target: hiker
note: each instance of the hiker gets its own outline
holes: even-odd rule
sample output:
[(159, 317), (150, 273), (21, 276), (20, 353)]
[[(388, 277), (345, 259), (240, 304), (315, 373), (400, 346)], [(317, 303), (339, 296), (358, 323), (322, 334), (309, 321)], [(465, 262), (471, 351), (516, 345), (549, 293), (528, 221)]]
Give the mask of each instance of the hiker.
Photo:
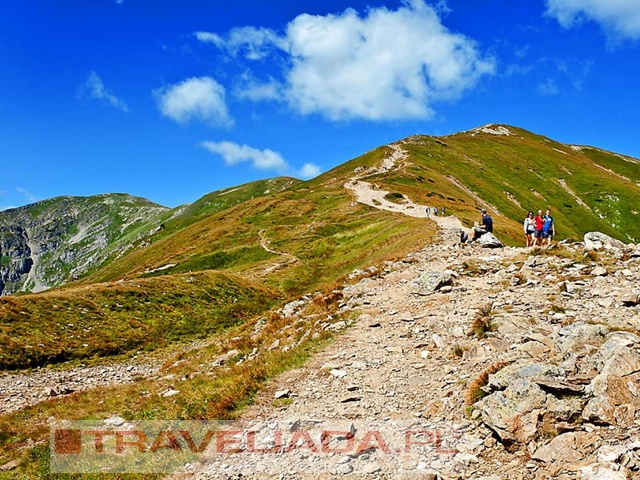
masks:
[(430, 216), (430, 207), (427, 206), (426, 209), (426, 215), (428, 219)]
[(534, 246), (538, 246), (542, 245), (543, 237), (543, 233), (544, 219), (542, 215), (542, 210), (538, 210), (538, 214), (534, 219), (535, 224), (534, 227)]
[(555, 229), (554, 220), (549, 209), (547, 209), (545, 215), (542, 220), (544, 220), (542, 232), (543, 232), (543, 237), (547, 242), (547, 246), (551, 246), (552, 240), (555, 235)]
[(443, 207), (441, 207), (441, 216), (443, 216), (444, 218), (445, 214), (445, 208)]
[(530, 247), (534, 245), (535, 240), (534, 236), (535, 230), (535, 223), (534, 216), (533, 212), (529, 212), (527, 216), (524, 221), (523, 228), (526, 239), (526, 247)]
[(438, 211), (437, 207), (434, 207), (433, 210), (434, 216), (437, 216), (438, 215)]
[(483, 209), (481, 212), (482, 217), (482, 221), (481, 225), (477, 225), (473, 227), (473, 237), (471, 241), (475, 241), (480, 238), (484, 234), (493, 232), (493, 221), (490, 215), (488, 215), (487, 210)]

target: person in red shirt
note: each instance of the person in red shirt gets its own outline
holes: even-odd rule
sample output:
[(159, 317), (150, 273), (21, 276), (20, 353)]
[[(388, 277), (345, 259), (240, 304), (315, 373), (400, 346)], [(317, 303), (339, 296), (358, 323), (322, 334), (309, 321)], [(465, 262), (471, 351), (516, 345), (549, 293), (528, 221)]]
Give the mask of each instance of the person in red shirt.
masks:
[(538, 210), (538, 215), (534, 218), (535, 226), (535, 232), (534, 230), (535, 241), (534, 246), (542, 245), (543, 239), (543, 235), (544, 219), (542, 210)]

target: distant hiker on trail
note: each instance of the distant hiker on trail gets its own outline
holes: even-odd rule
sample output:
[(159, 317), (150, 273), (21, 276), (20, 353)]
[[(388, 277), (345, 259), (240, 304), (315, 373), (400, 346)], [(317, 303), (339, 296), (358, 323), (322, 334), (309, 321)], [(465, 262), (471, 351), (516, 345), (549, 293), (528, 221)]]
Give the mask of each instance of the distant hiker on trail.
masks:
[(535, 241), (534, 235), (535, 231), (535, 223), (534, 216), (533, 212), (529, 212), (527, 216), (524, 221), (523, 228), (526, 239), (526, 247), (530, 247), (534, 245)]
[(430, 207), (426, 207), (426, 213), (428, 219), (430, 216)]
[(543, 216), (543, 221), (544, 221), (542, 230), (543, 234), (543, 238), (547, 240), (547, 246), (551, 245), (553, 237), (555, 236), (555, 229), (554, 220), (549, 209), (547, 209), (544, 218)]
[(434, 216), (437, 216), (438, 215), (438, 211), (437, 207), (434, 207), (433, 210)]
[(473, 237), (471, 241), (475, 241), (480, 238), (484, 234), (493, 232), (493, 222), (492, 217), (488, 215), (487, 211), (483, 209), (481, 212), (482, 217), (482, 221), (481, 225), (473, 227)]
[(441, 216), (445, 216), (445, 208), (443, 207), (441, 207)]
[(534, 244), (537, 246), (542, 244), (543, 238), (543, 233), (544, 219), (542, 215), (542, 210), (538, 210), (538, 215), (534, 218), (535, 226), (534, 237), (535, 235)]

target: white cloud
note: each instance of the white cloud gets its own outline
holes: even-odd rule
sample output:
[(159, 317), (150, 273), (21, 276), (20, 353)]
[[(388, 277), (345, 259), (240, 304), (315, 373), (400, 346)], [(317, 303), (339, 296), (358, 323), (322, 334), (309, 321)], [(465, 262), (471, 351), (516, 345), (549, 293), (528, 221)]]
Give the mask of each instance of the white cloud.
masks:
[(25, 189), (20, 187), (19, 187), (15, 190), (19, 193), (23, 195), (26, 200), (33, 203), (33, 202), (37, 202), (39, 199), (38, 197)]
[(229, 114), (225, 99), (225, 88), (210, 77), (200, 77), (188, 79), (155, 92), (161, 113), (179, 123), (185, 123), (193, 119), (199, 120), (213, 126), (228, 126), (233, 124), (233, 120)]
[(231, 30), (225, 39), (215, 33), (205, 32), (196, 32), (195, 35), (200, 41), (207, 43), (212, 43), (218, 47), (228, 51), (234, 56), (242, 53), (245, 58), (252, 60), (257, 60), (267, 57), (275, 48), (286, 49), (287, 45), (286, 39), (280, 37), (272, 30), (266, 28), (244, 27), (239, 27)]
[(305, 163), (298, 173), (298, 177), (299, 176), (304, 179), (308, 179), (313, 178), (319, 175), (321, 171), (320, 167), (314, 164), (310, 163)]
[(116, 96), (105, 87), (101, 79), (94, 70), (92, 71), (84, 84), (81, 85), (79, 90), (78, 97), (101, 101), (125, 112), (127, 112), (128, 108), (127, 104)]
[(216, 142), (208, 141), (204, 141), (200, 145), (208, 151), (221, 157), (227, 165), (233, 166), (248, 162), (253, 168), (261, 170), (273, 170), (282, 175), (289, 174), (305, 179), (313, 178), (319, 175), (322, 170), (317, 165), (310, 163), (305, 163), (300, 170), (294, 170), (284, 159), (279, 153), (269, 149), (260, 150), (249, 146), (227, 141)]
[[(224, 38), (214, 34), (208, 40), (233, 55), (255, 60), (277, 52), (284, 56), (286, 66), (280, 84), (281, 97), (275, 96), (271, 81), (265, 84), (270, 87), (262, 98), (282, 98), (294, 110), (304, 115), (320, 114), (332, 120), (362, 119), (373, 120), (398, 120), (433, 117), (434, 102), (456, 99), (476, 85), (482, 76), (494, 74), (495, 60), (479, 52), (473, 40), (450, 31), (442, 24), (439, 15), (447, 4), (442, 3), (439, 11), (420, 0), (408, 0), (399, 8), (393, 11), (383, 7), (369, 9), (363, 17), (351, 8), (338, 15), (316, 16), (305, 14), (299, 16), (287, 25), (284, 35), (279, 35), (271, 30), (248, 27), (234, 29)], [(246, 98), (260, 98), (256, 84), (250, 84)]]
[(268, 100), (280, 101), (284, 98), (283, 85), (271, 76), (265, 81), (261, 82), (250, 75), (251, 74), (245, 73), (241, 78), (235, 93), (238, 97), (253, 101)]
[(549, 96), (559, 95), (559, 89), (557, 85), (555, 80), (551, 78), (547, 78), (547, 79), (538, 85), (538, 90), (541, 94)]
[(245, 145), (241, 145), (236, 143), (227, 141), (217, 142), (206, 141), (201, 143), (201, 146), (211, 152), (220, 155), (227, 165), (235, 165), (246, 162), (250, 163), (252, 167), (262, 170), (275, 170), (282, 174), (289, 170), (289, 166), (280, 154), (269, 149), (261, 150)]
[(636, 0), (546, 0), (547, 10), (547, 15), (556, 18), (563, 27), (570, 28), (583, 21), (590, 20), (599, 23), (610, 38), (625, 38), (636, 39), (640, 38), (640, 2)]

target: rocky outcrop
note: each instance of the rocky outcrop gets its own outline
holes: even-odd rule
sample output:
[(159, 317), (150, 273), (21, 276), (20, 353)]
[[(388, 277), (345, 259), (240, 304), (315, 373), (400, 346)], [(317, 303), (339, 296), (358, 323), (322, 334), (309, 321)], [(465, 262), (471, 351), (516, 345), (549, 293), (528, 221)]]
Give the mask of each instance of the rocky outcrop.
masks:
[(600, 232), (589, 232), (584, 235), (584, 242), (586, 250), (600, 250), (604, 249), (608, 250), (617, 249), (623, 249), (627, 246), (622, 242), (607, 235)]
[(153, 231), (161, 223), (160, 214), (169, 210), (147, 200), (127, 195), (114, 194), (91, 197), (62, 197), (0, 212), (0, 296), (20, 291), (41, 291), (79, 277), (108, 258), (131, 247), (137, 240)]

